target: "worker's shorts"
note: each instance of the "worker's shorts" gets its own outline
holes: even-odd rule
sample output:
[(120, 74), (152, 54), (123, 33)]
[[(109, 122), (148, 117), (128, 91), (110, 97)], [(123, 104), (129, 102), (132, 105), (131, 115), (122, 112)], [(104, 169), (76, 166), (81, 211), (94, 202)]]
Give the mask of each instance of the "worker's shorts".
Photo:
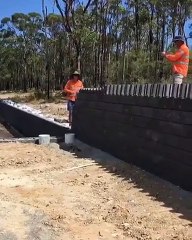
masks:
[(67, 110), (71, 112), (73, 111), (75, 105), (75, 101), (68, 100), (67, 106)]
[(173, 83), (176, 84), (182, 84), (183, 82), (183, 78), (185, 77), (181, 74), (174, 74), (173, 77)]

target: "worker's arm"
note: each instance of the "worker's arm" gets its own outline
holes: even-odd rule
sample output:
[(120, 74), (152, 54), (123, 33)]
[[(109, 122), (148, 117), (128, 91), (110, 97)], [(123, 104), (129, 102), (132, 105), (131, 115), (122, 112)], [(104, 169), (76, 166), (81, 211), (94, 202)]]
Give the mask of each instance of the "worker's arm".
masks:
[(78, 91), (76, 92), (79, 93), (79, 91), (83, 89), (84, 87), (82, 82), (81, 81), (81, 86), (80, 86)]
[(175, 62), (179, 60), (184, 54), (184, 51), (180, 50), (179, 50), (174, 54), (167, 54), (166, 52), (165, 56), (167, 60), (171, 62)]
[(70, 86), (69, 81), (68, 81), (64, 88), (64, 92), (70, 94), (74, 94), (75, 92), (74, 91), (70, 89)]
[(83, 89), (84, 88), (83, 81), (82, 84), (81, 89)]

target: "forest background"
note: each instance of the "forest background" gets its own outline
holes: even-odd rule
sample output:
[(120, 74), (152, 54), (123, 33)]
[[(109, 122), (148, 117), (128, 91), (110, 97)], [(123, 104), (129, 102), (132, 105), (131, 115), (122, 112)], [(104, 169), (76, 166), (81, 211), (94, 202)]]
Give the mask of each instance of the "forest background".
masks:
[[(31, 12), (27, 14), (18, 12), (1, 19), (0, 32), (0, 90), (22, 90), (26, 92), (30, 89), (35, 89), (38, 91), (52, 91), (60, 89), (61, 85), (65, 83), (73, 71), (78, 69), (81, 73), (82, 79), (87, 87), (95, 87), (107, 84), (146, 83), (158, 83), (171, 81), (171, 67), (169, 63), (161, 57), (161, 52), (165, 50), (170, 52), (174, 50), (170, 40), (176, 35), (184, 35), (187, 43), (190, 48), (192, 35), (192, 0), (111, 0), (85, 0), (81, 1), (73, 0), (53, 0), (52, 2), (57, 12), (49, 12), (44, 0), (41, 0), (42, 12)], [(187, 80), (192, 82), (192, 69), (191, 69)]]

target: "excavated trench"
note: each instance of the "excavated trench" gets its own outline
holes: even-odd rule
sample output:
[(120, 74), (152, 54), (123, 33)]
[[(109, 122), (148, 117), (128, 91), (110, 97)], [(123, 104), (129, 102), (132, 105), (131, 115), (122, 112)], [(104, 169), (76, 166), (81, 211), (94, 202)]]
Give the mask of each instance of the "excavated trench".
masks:
[(12, 133), (8, 130), (8, 128), (4, 126), (4, 124), (0, 122), (0, 139), (7, 138), (13, 138), (14, 137)]
[(49, 134), (50, 136), (58, 141), (58, 139), (63, 139), (66, 133), (69, 133), (71, 130), (67, 127), (53, 121), (49, 119), (47, 119), (42, 116), (37, 115), (31, 112), (21, 109), (17, 106), (12, 105), (3, 101), (0, 101), (0, 142), (9, 141), (15, 141), (19, 138), (24, 140), (29, 141), (29, 140), (33, 142), (36, 141), (33, 139), (37, 138), (41, 134)]
[(23, 136), (12, 127), (4, 121), (1, 118), (0, 120), (0, 139), (9, 139), (21, 137)]

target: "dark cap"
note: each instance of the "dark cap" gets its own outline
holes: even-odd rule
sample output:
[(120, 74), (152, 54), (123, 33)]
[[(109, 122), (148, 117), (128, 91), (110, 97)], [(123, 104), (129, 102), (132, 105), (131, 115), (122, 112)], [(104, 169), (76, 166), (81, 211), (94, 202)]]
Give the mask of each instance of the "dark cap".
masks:
[(185, 42), (185, 38), (182, 36), (175, 36), (172, 41), (173, 42), (180, 41)]

